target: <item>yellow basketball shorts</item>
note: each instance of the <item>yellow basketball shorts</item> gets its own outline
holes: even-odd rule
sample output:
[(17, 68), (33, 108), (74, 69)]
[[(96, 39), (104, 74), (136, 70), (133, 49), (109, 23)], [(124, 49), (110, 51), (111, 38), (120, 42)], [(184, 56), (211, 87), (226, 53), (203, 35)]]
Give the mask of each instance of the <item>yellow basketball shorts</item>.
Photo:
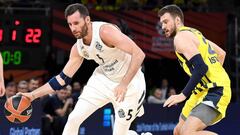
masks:
[(202, 103), (207, 105), (215, 109), (219, 112), (219, 116), (216, 117), (212, 122), (213, 125), (225, 117), (226, 110), (231, 98), (231, 90), (230, 86), (225, 86), (223, 87), (216, 87), (202, 90), (201, 92), (196, 92), (196, 89), (192, 94), (188, 100), (186, 102), (182, 110), (182, 116), (186, 118), (189, 116), (193, 108), (197, 106), (198, 104)]

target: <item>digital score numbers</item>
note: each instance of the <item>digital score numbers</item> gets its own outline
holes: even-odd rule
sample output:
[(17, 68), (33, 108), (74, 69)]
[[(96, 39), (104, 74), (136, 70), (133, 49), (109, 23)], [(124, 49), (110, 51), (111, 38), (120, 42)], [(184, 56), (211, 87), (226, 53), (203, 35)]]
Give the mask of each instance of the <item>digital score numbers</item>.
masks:
[(5, 70), (6, 69), (43, 69), (46, 58), (46, 49), (50, 42), (49, 29), (49, 18), (43, 15), (19, 15), (15, 16), (11, 15), (6, 15), (0, 18), (0, 49), (3, 60)]
[[(25, 31), (25, 34), (23, 35), (24, 41), (26, 43), (40, 43), (41, 39), (40, 39), (42, 35), (42, 29), (40, 28), (27, 28), (23, 31)], [(0, 28), (0, 42), (4, 42), (3, 41), (5, 34), (11, 34), (10, 37), (11, 38), (10, 41), (12, 42), (17, 41), (17, 38), (19, 33), (17, 30), (19, 28), (14, 29), (14, 28), (9, 31), (4, 31), (4, 28)], [(21, 23), (22, 22), (18, 20), (14, 20), (15, 27), (19, 26)], [(18, 39), (19, 40), (23, 40), (23, 39)], [(7, 32), (9, 33), (6, 33)]]

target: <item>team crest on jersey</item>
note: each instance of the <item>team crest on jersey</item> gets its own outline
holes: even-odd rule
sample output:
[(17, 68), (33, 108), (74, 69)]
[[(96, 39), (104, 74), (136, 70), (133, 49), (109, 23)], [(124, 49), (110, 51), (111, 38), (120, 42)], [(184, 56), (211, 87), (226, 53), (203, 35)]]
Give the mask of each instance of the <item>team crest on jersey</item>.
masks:
[(88, 52), (84, 50), (83, 49), (83, 54), (85, 58), (88, 58), (89, 56)]
[(87, 58), (89, 57), (89, 54), (88, 53), (82, 45), (80, 48), (84, 57)]
[(124, 118), (125, 117), (125, 113), (123, 109), (119, 109), (121, 110), (118, 110), (118, 114), (120, 118)]
[(99, 50), (100, 52), (104, 51), (102, 49), (102, 45), (98, 42), (96, 42), (96, 46), (95, 46), (97, 50)]

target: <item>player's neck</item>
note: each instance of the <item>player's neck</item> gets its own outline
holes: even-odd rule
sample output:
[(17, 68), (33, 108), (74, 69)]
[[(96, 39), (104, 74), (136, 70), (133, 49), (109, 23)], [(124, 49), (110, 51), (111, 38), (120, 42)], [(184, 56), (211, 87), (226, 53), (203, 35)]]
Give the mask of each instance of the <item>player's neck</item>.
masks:
[(91, 22), (88, 26), (88, 31), (86, 36), (82, 39), (84, 44), (86, 45), (90, 45), (92, 40), (92, 24)]
[(178, 32), (180, 28), (184, 26), (183, 24), (179, 24), (177, 25), (176, 26), (176, 32)]

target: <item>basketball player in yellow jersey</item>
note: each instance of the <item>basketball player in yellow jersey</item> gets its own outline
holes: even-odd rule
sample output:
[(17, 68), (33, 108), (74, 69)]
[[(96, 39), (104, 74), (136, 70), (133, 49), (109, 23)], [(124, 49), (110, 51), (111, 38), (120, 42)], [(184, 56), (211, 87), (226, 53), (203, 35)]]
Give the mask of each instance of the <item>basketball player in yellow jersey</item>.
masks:
[(3, 69), (3, 62), (2, 57), (0, 52), (0, 97), (2, 97), (5, 93), (5, 87), (4, 82)]
[(216, 133), (204, 130), (206, 127), (214, 124), (220, 120), (225, 117), (225, 113), (231, 97), (230, 80), (227, 74), (222, 66), (224, 62), (225, 56), (225, 52), (219, 47), (214, 43), (206, 39), (198, 30), (188, 27), (184, 27), (184, 19), (183, 14), (180, 8), (175, 5), (169, 5), (162, 8), (159, 12), (160, 21), (164, 32), (166, 37), (174, 37), (174, 43), (175, 51), (180, 63), (184, 70), (190, 77), (188, 82), (183, 90), (179, 95), (175, 95), (168, 98), (164, 104), (164, 107), (169, 107), (183, 101), (190, 96), (183, 109), (177, 125), (174, 130), (174, 135), (216, 135)]

